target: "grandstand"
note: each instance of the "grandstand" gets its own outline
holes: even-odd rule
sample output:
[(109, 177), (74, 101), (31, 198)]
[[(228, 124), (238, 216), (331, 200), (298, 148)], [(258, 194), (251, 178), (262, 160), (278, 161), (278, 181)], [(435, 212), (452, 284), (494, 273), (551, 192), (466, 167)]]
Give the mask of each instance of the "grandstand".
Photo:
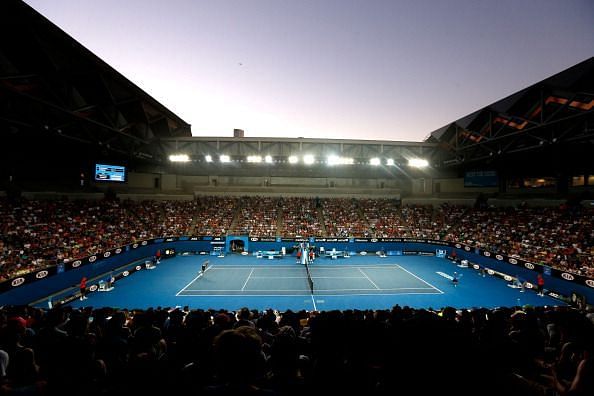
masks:
[[(0, 124), (4, 153), (0, 158), (0, 380), (6, 391), (34, 385), (41, 393), (98, 392), (182, 391), (223, 394), (268, 389), (282, 395), (309, 392), (380, 394), (413, 391), (422, 394), (451, 385), (461, 394), (544, 394), (557, 386), (548, 378), (558, 374), (570, 382), (578, 367), (574, 360), (560, 374), (550, 370), (563, 359), (562, 348), (574, 348), (573, 357), (591, 366), (593, 332), (594, 270), (594, 165), (590, 158), (594, 148), (594, 57), (436, 130), (423, 142), (285, 138), (191, 137), (191, 126), (23, 2), (11, 0), (0, 3), (0, 35), (19, 37), (0, 46)], [(304, 268), (295, 260), (299, 244), (311, 245), (311, 262)], [(89, 277), (88, 300), (78, 299), (81, 277)], [(537, 274), (545, 277), (545, 296), (536, 295)], [(449, 281), (454, 270), (464, 275), (453, 292)], [(527, 291), (505, 287), (523, 278)], [(197, 275), (198, 267), (208, 257), (212, 265)], [(4, 350), (11, 359), (7, 373), (2, 358)], [(462, 259), (471, 264), (466, 269), (456, 266)], [(107, 276), (111, 291), (103, 292)]]

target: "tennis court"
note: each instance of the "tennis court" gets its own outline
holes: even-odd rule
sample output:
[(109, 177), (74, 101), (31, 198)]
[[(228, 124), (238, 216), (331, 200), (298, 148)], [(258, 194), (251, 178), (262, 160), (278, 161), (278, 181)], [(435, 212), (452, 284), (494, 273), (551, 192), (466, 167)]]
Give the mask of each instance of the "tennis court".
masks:
[[(262, 266), (254, 267), (213, 265), (207, 269), (204, 275), (199, 275), (176, 294), (180, 296), (223, 295), (231, 296), (244, 295), (250, 296), (259, 295), (307, 295), (311, 293), (306, 268), (302, 264), (294, 267)], [(443, 293), (439, 289), (398, 265), (394, 265), (362, 266), (338, 266), (310, 265), (310, 272), (313, 283), (313, 295), (333, 295), (418, 294), (434, 294)]]
[[(236, 309), (244, 306), (257, 309), (271, 308), (299, 310), (364, 309), (387, 309), (397, 304), (415, 307), (441, 307), (449, 305), (459, 307), (490, 307), (526, 304), (537, 305), (552, 305), (560, 303), (548, 297), (540, 297), (532, 292), (521, 293), (507, 286), (507, 282), (492, 276), (483, 277), (471, 268), (461, 269), (444, 258), (416, 256), (395, 256), (383, 258), (372, 256), (360, 256), (334, 260), (322, 257), (309, 266), (313, 287), (313, 295), (310, 289), (306, 268), (290, 257), (280, 260), (267, 260), (250, 256), (229, 255), (223, 258), (196, 256), (180, 256), (164, 261), (153, 271), (140, 271), (131, 276), (118, 280), (113, 291), (105, 293), (91, 293), (88, 300), (71, 302), (75, 306), (87, 305), (144, 308), (159, 306), (188, 306), (194, 308), (213, 308)], [(456, 271), (462, 277), (456, 288), (446, 275), (452, 275)], [(201, 265), (207, 259), (211, 263), (204, 274), (200, 276)]]

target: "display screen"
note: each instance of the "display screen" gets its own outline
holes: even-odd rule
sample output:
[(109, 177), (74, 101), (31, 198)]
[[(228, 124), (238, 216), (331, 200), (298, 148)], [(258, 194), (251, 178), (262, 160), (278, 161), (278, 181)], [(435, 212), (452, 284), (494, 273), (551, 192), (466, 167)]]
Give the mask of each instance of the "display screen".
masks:
[(106, 182), (126, 182), (126, 167), (119, 165), (97, 164), (95, 166), (95, 181)]
[(496, 171), (466, 171), (464, 178), (464, 187), (498, 187), (498, 177)]

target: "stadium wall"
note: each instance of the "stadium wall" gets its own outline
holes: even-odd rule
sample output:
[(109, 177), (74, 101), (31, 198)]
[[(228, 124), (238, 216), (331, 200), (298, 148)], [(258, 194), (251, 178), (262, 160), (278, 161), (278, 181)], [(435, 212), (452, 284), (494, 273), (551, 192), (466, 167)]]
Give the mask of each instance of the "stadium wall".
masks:
[(333, 192), (344, 195), (351, 190), (353, 195), (367, 194), (371, 196), (380, 194), (387, 195), (407, 191), (407, 183), (400, 178), (373, 177), (291, 177), (268, 175), (253, 176), (212, 174), (199, 176), (178, 174), (144, 173), (130, 171), (127, 183), (121, 184), (108, 183), (110, 184), (93, 183), (94, 187), (104, 190), (111, 189), (119, 193), (171, 193), (175, 194), (201, 192), (215, 194), (221, 192), (226, 193), (233, 192), (240, 195), (245, 191), (249, 192), (255, 191), (290, 194), (294, 191), (302, 194), (307, 189), (315, 189), (315, 192), (324, 192), (331, 196)]

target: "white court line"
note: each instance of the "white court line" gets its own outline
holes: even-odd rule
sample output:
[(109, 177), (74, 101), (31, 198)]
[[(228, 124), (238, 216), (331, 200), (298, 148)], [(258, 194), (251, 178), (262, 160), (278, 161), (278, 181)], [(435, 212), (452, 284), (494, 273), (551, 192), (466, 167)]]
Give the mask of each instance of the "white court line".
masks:
[(314, 311), (317, 311), (316, 303), (315, 302), (314, 295), (312, 294), (311, 296), (313, 305)]
[[(253, 276), (252, 279), (302, 279), (305, 277), (301, 276)], [(365, 277), (363, 276), (350, 277), (340, 276), (312, 276), (312, 279), (365, 279)]]
[(176, 295), (177, 296), (179, 296), (179, 293), (183, 292), (185, 289), (198, 279), (203, 276), (206, 271), (208, 271), (212, 268), (214, 267), (210, 266), (204, 271), (204, 273), (201, 270), (200, 272), (196, 277), (180, 290)]
[(254, 268), (252, 268), (243, 286), (241, 290), (243, 292), (251, 276), (254, 271)]
[[(378, 290), (383, 291), (413, 290), (437, 290), (434, 288), (430, 288), (413, 287), (409, 288), (394, 288), (382, 289), (360, 288), (353, 288), (331, 289), (315, 289), (328, 292), (339, 291), (351, 291), (355, 290), (368, 291)], [(195, 291), (214, 292), (212, 293), (221, 292), (235, 292), (239, 293), (245, 290), (235, 289), (216, 289), (212, 290), (196, 289), (188, 289), (185, 291)], [(261, 289), (251, 289), (247, 292), (276, 292), (280, 293), (290, 291), (302, 291), (302, 289), (285, 289), (281, 290)]]
[(367, 275), (368, 274), (365, 274), (361, 268), (358, 268), (358, 269), (369, 281), (377, 290), (381, 290), (380, 289)]
[[(339, 294), (316, 294), (315, 297), (338, 297), (361, 296), (389, 296), (412, 295), (428, 295), (441, 294), (439, 293), (432, 293), (410, 292), (403, 293), (361, 293)], [(308, 295), (309, 293), (303, 294), (265, 294), (249, 295), (246, 297), (303, 297)], [(237, 294), (193, 294), (191, 295), (187, 294), (179, 295), (179, 297), (202, 297), (206, 296), (211, 297), (237, 297)], [(374, 288), (369, 290), (375, 290)], [(429, 290), (434, 290), (432, 289), (426, 289)]]
[(395, 265), (411, 275), (418, 279), (429, 286), (437, 290), (442, 294), (444, 294), (445, 293), (438, 288), (427, 282), (421, 278), (409, 271), (404, 268), (398, 264)]
[[(261, 266), (254, 267), (259, 270), (275, 270), (302, 271), (303, 268), (290, 265), (261, 265)], [(358, 267), (356, 265), (352, 265), (322, 266), (311, 264), (310, 266), (310, 270), (315, 269), (334, 269), (338, 270), (349, 269), (355, 269)], [(251, 268), (251, 266), (245, 265), (235, 265), (219, 264), (219, 266), (215, 269), (219, 270), (232, 269), (240, 269)], [(359, 264), (362, 268), (369, 269), (388, 269), (398, 264), (392, 263), (387, 263), (382, 265), (373, 265), (367, 266)]]

